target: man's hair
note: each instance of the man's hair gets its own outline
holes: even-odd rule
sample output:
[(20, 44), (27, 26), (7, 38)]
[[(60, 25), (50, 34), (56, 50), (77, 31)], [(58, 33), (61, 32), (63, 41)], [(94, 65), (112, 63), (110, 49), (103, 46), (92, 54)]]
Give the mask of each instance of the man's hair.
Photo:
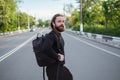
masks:
[(52, 19), (50, 24), (52, 29), (53, 29), (53, 23), (55, 23), (56, 17), (62, 16), (63, 18), (63, 15), (61, 14), (55, 14)]

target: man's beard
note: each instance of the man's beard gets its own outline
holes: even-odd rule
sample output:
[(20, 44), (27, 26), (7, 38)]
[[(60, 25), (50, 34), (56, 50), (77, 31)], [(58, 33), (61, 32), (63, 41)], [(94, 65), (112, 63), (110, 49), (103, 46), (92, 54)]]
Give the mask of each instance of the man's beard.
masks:
[(60, 32), (63, 32), (64, 30), (64, 25), (60, 24), (62, 25), (58, 26), (55, 25), (55, 29)]

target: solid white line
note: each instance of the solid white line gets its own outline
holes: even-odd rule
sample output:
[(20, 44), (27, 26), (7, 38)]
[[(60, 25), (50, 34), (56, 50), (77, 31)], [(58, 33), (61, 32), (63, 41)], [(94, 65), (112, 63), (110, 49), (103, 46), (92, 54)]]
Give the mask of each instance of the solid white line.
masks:
[(87, 42), (79, 39), (79, 38), (72, 36), (66, 33), (65, 32), (66, 35), (75, 39), (83, 43), (95, 48), (103, 51), (107, 53), (115, 56), (120, 58), (120, 54), (119, 56), (118, 54), (104, 49), (94, 45)]
[(25, 45), (29, 42), (34, 38), (36, 37), (36, 34), (30, 38), (26, 41), (17, 47), (7, 53), (0, 57), (0, 63), (2, 61), (14, 53)]

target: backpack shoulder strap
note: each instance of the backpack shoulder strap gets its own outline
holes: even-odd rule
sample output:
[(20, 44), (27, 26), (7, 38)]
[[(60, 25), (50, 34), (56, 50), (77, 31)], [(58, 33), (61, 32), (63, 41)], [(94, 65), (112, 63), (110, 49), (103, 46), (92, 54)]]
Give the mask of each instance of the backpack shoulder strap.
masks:
[(43, 68), (43, 80), (45, 80), (45, 65)]

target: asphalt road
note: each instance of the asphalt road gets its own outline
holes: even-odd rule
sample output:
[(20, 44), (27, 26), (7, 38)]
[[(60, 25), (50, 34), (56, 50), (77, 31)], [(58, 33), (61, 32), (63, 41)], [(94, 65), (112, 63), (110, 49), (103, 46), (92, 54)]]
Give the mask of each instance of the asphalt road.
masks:
[[(120, 49), (108, 46), (100, 43), (94, 42), (90, 40), (85, 39), (77, 35), (69, 33), (69, 34), (65, 32), (61, 34), (63, 35), (65, 42), (65, 52), (66, 62), (65, 66), (66, 66), (69, 68), (73, 75), (74, 80), (120, 80)], [(23, 33), (15, 35), (10, 36), (0, 37), (0, 80), (42, 80), (42, 68), (41, 68), (37, 66), (34, 54), (32, 50), (32, 45), (31, 41), (34, 37), (34, 35), (38, 32), (26, 32), (28, 33)]]

